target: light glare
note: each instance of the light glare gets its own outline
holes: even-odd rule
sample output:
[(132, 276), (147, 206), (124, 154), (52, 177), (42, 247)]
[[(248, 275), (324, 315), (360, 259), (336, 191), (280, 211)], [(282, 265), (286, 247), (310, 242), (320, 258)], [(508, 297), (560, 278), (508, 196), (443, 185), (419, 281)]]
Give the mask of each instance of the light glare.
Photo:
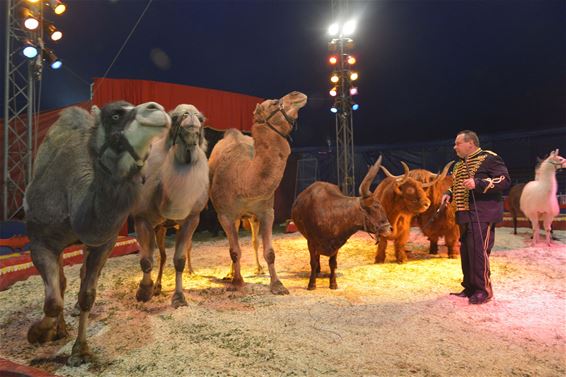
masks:
[(352, 72), (350, 75), (350, 80), (353, 81), (357, 80), (358, 78), (358, 73), (356, 72)]
[(24, 48), (23, 51), (24, 56), (31, 59), (37, 56), (38, 52), (37, 48), (33, 46), (28, 46)]
[(352, 35), (355, 31), (356, 27), (356, 22), (355, 20), (352, 20), (348, 21), (344, 24), (342, 29), (342, 33), (344, 36), (348, 36)]
[(328, 33), (330, 36), (334, 36), (338, 34), (339, 30), (339, 26), (338, 23), (334, 23), (330, 25), (328, 29)]
[(339, 81), (339, 77), (335, 74), (331, 76), (330, 81), (333, 83), (337, 83)]
[(27, 18), (24, 22), (24, 26), (29, 30), (35, 30), (39, 26), (39, 22), (37, 19), (33, 18)]

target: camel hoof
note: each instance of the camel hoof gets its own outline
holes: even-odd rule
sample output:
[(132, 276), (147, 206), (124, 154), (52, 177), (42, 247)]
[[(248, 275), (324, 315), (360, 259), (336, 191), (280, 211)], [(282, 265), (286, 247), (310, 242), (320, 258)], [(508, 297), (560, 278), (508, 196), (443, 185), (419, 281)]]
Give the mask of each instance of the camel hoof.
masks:
[(183, 293), (181, 292), (175, 292), (173, 296), (171, 301), (171, 305), (176, 309), (182, 306), (188, 306), (188, 304)]
[(153, 289), (153, 295), (155, 296), (159, 296), (161, 294), (162, 288), (162, 286), (159, 282), (157, 285), (156, 283)]
[(140, 281), (139, 287), (136, 293), (136, 297), (137, 301), (146, 302), (150, 301), (152, 297), (153, 293), (153, 289), (154, 285), (152, 280), (149, 285), (143, 285)]
[(224, 277), (221, 279), (224, 281), (232, 281), (233, 279), (233, 275), (230, 273), (228, 274)]
[(283, 284), (278, 280), (274, 282), (273, 282), (270, 287), (271, 292), (276, 295), (285, 295), (289, 294), (289, 292), (287, 288), (285, 288)]
[(73, 367), (77, 367), (85, 363), (90, 363), (93, 359), (93, 355), (92, 355), (88, 346), (86, 342), (80, 342), (77, 340), (74, 345), (72, 351), (71, 355), (67, 361), (67, 365)]
[(48, 341), (52, 341), (60, 339), (68, 336), (64, 319), (61, 319), (57, 321), (53, 321), (44, 317), (43, 319), (31, 325), (28, 331), (27, 338), (29, 343), (44, 343)]
[(260, 266), (258, 266), (255, 271), (255, 274), (258, 275), (263, 275), (265, 274), (264, 269)]

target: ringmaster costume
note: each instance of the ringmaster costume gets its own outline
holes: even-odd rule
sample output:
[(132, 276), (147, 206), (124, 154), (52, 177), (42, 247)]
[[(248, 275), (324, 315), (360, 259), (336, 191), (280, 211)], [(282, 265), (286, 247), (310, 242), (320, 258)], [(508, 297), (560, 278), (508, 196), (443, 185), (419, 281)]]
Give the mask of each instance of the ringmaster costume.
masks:
[(461, 159), (455, 164), (453, 171), (453, 185), (446, 194), (452, 202), (456, 210), (456, 221), (460, 227), (461, 255), (461, 262), (463, 274), (463, 291), (454, 295), (461, 297), (469, 297), (469, 304), (482, 304), (490, 300), (493, 296), (490, 274), (489, 256), (494, 243), (495, 224), (503, 220), (503, 207), (502, 192), (510, 187), (510, 179), (508, 171), (502, 159), (494, 152), (481, 149), (479, 145), (479, 140), (473, 131), (463, 131), (457, 136), (454, 148)]

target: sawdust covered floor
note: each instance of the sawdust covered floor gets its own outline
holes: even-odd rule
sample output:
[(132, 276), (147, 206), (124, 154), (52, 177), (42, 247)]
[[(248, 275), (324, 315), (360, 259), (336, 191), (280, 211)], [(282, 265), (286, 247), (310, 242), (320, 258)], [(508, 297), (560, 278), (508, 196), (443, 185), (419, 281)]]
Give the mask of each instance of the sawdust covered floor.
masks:
[[(192, 261), (197, 274), (183, 279), (189, 306), (174, 310), (169, 304), (174, 285), (174, 271), (169, 248), (163, 294), (146, 304), (137, 303), (134, 296), (141, 275), (137, 254), (108, 260), (100, 279), (97, 299), (88, 329), (90, 345), (98, 360), (74, 369), (64, 364), (76, 336), (77, 319), (70, 315), (79, 287), (79, 266), (65, 268), (68, 284), (65, 307), (70, 336), (57, 342), (39, 346), (29, 345), (26, 340), (27, 328), (42, 315), (43, 285), (40, 278), (35, 276), (0, 293), (0, 357), (64, 376), (473, 376), (562, 376), (566, 374), (565, 340), (566, 332), (566, 232), (556, 232), (561, 241), (552, 246), (528, 247), (529, 231), (523, 228), (515, 237), (507, 228), (498, 228), (491, 260), (495, 300), (482, 306), (467, 305), (467, 300), (447, 295), (451, 291), (460, 291), (460, 260), (446, 259), (446, 249), (441, 247), (441, 256), (426, 255), (427, 240), (414, 228), (408, 248), (412, 250), (409, 264), (394, 264), (392, 249), (388, 249), (387, 264), (373, 265), (375, 246), (367, 234), (357, 233), (341, 250), (338, 257), (338, 291), (328, 290), (328, 276), (318, 279), (318, 290), (306, 291), (310, 267), (306, 242), (299, 234), (275, 235), (276, 265), (282, 281), (291, 292), (287, 297), (269, 294), (269, 276), (254, 276), (253, 252), (249, 237), (243, 237), (243, 272), (247, 285), (243, 292), (230, 292), (221, 278), (228, 272), (229, 260), (227, 242), (224, 238), (194, 244)], [(322, 256), (323, 275), (328, 273), (328, 259)]]

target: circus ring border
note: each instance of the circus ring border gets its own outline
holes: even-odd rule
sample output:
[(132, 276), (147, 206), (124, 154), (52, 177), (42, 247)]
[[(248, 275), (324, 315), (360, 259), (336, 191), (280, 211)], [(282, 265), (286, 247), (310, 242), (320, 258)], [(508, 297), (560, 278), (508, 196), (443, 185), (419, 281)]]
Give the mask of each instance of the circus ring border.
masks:
[[(5, 290), (18, 281), (25, 280), (30, 276), (38, 274), (38, 270), (34, 267), (29, 250), (20, 253), (16, 253), (0, 256), (0, 291)], [(120, 236), (117, 241), (109, 257), (114, 257), (134, 253), (139, 251), (139, 245), (134, 237), (127, 236)], [(82, 263), (84, 251), (84, 245), (78, 244), (66, 248), (63, 253), (63, 264), (66, 266)]]

